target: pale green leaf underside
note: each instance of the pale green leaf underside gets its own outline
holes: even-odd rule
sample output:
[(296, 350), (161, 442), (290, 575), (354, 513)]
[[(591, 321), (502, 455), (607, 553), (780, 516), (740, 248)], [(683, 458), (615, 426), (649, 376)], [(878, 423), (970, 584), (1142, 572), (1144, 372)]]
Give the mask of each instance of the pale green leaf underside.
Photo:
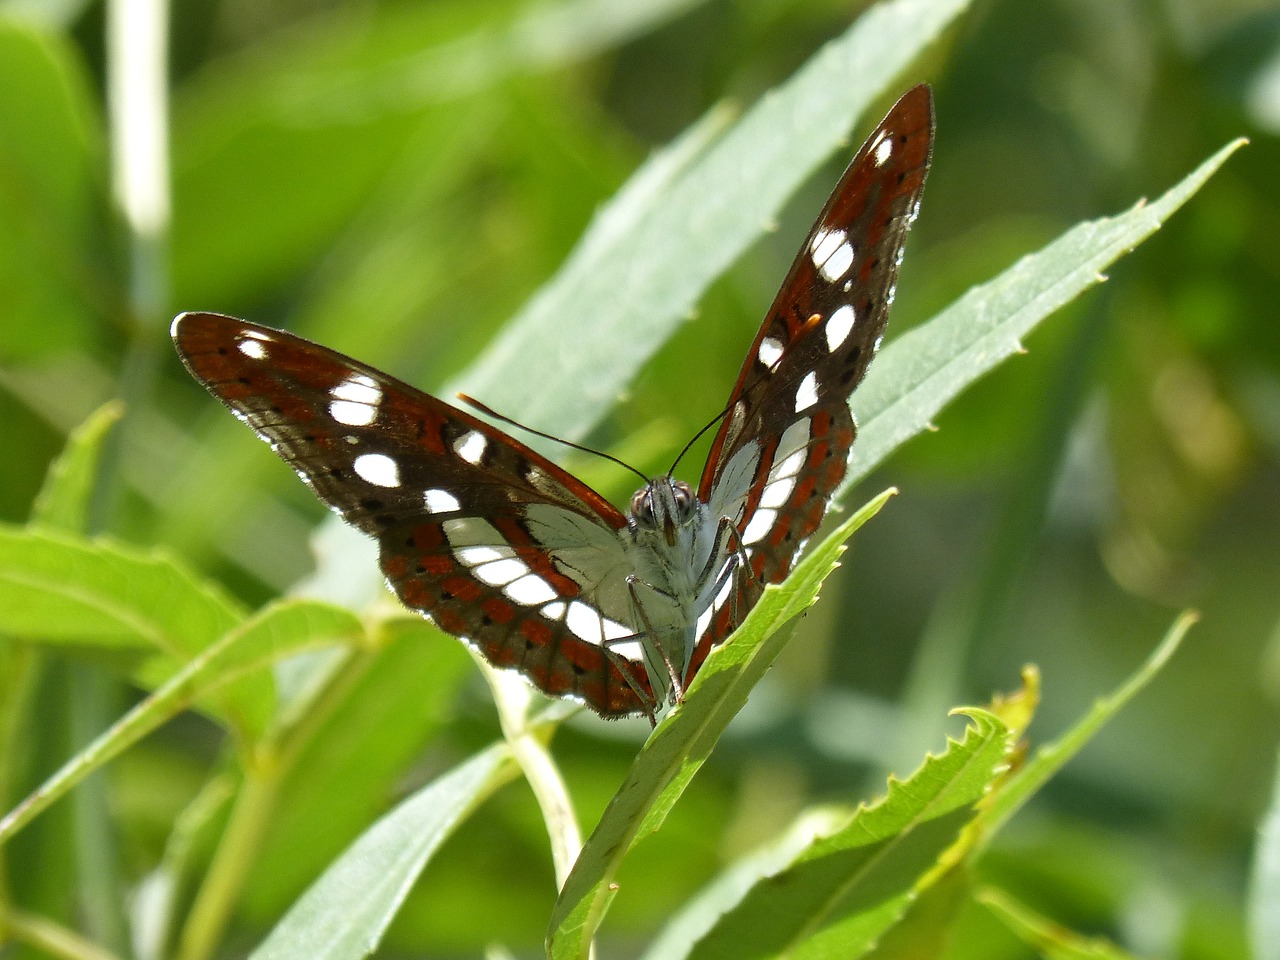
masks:
[(852, 958), (865, 953), (904, 912), (921, 878), (935, 867), (976, 813), (974, 808), (1004, 764), (1007, 730), (996, 716), (977, 710), (970, 712), (972, 723), (961, 741), (951, 741), (943, 755), (931, 757), (906, 781), (891, 780), (886, 797), (871, 807), (860, 809), (843, 829), (813, 843), (787, 868), (759, 882), (690, 952), (695, 960), (749, 960), (775, 957)]
[(252, 955), (252, 960), (355, 960), (372, 952), (418, 876), (441, 843), (466, 816), (493, 791), (514, 777), (517, 769), (505, 744), (498, 744), (478, 754), (408, 798), (363, 833), (302, 896)]
[[(567, 439), (579, 439), (608, 409), (649, 358), (689, 316), (702, 292), (775, 220), (785, 201), (816, 167), (844, 144), (852, 125), (874, 100), (889, 91), (894, 80), (969, 4), (969, 0), (892, 0), (869, 9), (851, 29), (818, 52), (791, 78), (760, 100), (727, 132), (648, 198), (648, 209), (631, 209), (620, 229), (592, 230), (556, 277), (533, 298), (479, 361), (453, 385), (498, 409), (519, 410), (523, 421), (551, 428)], [(534, 381), (521, 374), (531, 369), (541, 372)]]
[(584, 846), (555, 906), (548, 935), (548, 953), (554, 958), (583, 956), (612, 896), (611, 883), (624, 856), (634, 842), (656, 829), (707, 757), (730, 720), (742, 707), (751, 688), (756, 684), (784, 646), (793, 620), (816, 600), (821, 583), (835, 567), (845, 540), (880, 508), (889, 496), (887, 492), (847, 520), (801, 561), (784, 584), (769, 587), (735, 635), (708, 658), (688, 690), (685, 701), (663, 721), (637, 757), (627, 777)]
[(1042, 320), (1103, 278), (1102, 271), (1156, 231), (1171, 214), (1184, 204), (1245, 141), (1237, 140), (1223, 147), (1153, 203), (1140, 202), (1119, 216), (1080, 223), (1039, 251), (1024, 258), (991, 281), (974, 288), (927, 323), (893, 340), (878, 358), (851, 401), (860, 426), (849, 471), (838, 498), (905, 441), (930, 426), (937, 413), (963, 389), (1020, 349), (1022, 338)]

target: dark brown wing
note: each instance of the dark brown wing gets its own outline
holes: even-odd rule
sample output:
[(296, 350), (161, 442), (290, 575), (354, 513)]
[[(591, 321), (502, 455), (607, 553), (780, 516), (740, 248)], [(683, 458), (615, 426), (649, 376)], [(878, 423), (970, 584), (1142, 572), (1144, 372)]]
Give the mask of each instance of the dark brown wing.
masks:
[(342, 518), (379, 541), (382, 570), (404, 604), (431, 617), (442, 629), (471, 641), (494, 665), (517, 669), (548, 695), (577, 697), (605, 716), (653, 712), (653, 695), (636, 645), (614, 645), (614, 655), (605, 654), (602, 642), (635, 633), (622, 590), (627, 560), (618, 534), (627, 519), (594, 491), (534, 451), (489, 424), (358, 361), (288, 333), (216, 314), (186, 313), (175, 319), (171, 335), (189, 372), (244, 421)]
[(725, 639), (757, 598), (761, 584), (783, 580), (804, 540), (818, 528), (834, 491), (844, 476), (856, 427), (847, 403), (879, 346), (885, 328), (908, 228), (915, 216), (929, 166), (934, 126), (931, 91), (921, 84), (904, 95), (865, 142), (841, 178), (795, 260), (748, 353), (702, 475), (698, 494), (716, 516), (734, 519), (756, 579), (743, 578), (737, 603), (725, 604), (702, 639), (689, 672), (693, 674), (712, 645)]

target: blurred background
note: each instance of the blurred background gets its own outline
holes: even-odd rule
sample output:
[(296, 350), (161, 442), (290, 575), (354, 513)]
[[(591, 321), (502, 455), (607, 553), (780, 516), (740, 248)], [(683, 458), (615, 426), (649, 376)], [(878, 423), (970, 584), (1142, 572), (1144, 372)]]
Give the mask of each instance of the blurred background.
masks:
[[(1166, 957), (1245, 957), (1244, 898), (1256, 825), (1270, 793), (1280, 722), (1280, 140), (1280, 6), (1260, 0), (980, 0), (882, 103), (921, 79), (934, 83), (938, 123), (933, 169), (901, 273), (890, 339), (1081, 220), (1114, 213), (1167, 188), (1232, 137), (1253, 141), (1103, 284), (1042, 325), (1019, 356), (973, 388), (857, 491), (859, 501), (892, 484), (903, 492), (863, 531), (781, 660), (662, 831), (629, 861), (607, 928), (623, 956), (722, 864), (775, 834), (807, 804), (877, 796), (887, 770), (906, 774), (955, 727), (946, 710), (1016, 688), (1023, 664), (1040, 666), (1044, 697), (1031, 740), (1051, 739), (1139, 665), (1181, 608), (1198, 607), (1204, 619), (1166, 670), (1008, 829), (983, 864), (989, 875), (1059, 921)], [(168, 317), (183, 309), (215, 310), (287, 327), (431, 390), (453, 379), (564, 259), (594, 212), (645, 158), (719, 103), (750, 104), (848, 26), (866, 5), (848, 0), (676, 0), (639, 4), (532, 5), (518, 2), (205, 2), (174, 5), (171, 22), (173, 227), (153, 316), (131, 310), (129, 241), (111, 201), (102, 4), (77, 0), (9, 1), (0, 17), (0, 517), (20, 523), (67, 432), (106, 399), (123, 393), (134, 404), (99, 529), (133, 544), (162, 546), (256, 607), (312, 571), (311, 532), (325, 514), (291, 472), (186, 376), (166, 340)], [(498, 735), (492, 706), (456, 642), (389, 647), (299, 766), (242, 899), (228, 949), (251, 947), (332, 857), (395, 798)], [(799, 191), (777, 226), (722, 278), (588, 440), (655, 473), (723, 403), (760, 318), (851, 148)], [(522, 955), (537, 954), (555, 888), (537, 808), (524, 785), (507, 788), (450, 841), (392, 929), (384, 955), (470, 956), (495, 937)], [(225, 762), (223, 731), (194, 714), (171, 724), (110, 767), (106, 795), (121, 881), (136, 886), (173, 840), (174, 824)], [(76, 826), (65, 802), (13, 845), (15, 898), (78, 927)], [(554, 744), (588, 829), (619, 782), (646, 730), (581, 719)], [(53, 662), (40, 690), (41, 735), (19, 784), (27, 788), (72, 752), (64, 680)], [(635, 481), (605, 463), (564, 458), (618, 504)], [(1031, 955), (975, 913), (983, 957)], [(120, 686), (102, 707), (103, 728), (137, 695)]]

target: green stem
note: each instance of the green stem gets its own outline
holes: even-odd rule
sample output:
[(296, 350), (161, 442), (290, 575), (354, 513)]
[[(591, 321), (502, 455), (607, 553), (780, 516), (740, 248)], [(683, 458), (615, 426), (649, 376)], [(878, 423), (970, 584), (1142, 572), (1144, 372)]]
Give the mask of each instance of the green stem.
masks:
[(253, 866), (270, 822), (282, 782), (283, 770), (272, 760), (248, 767), (229, 820), (209, 870), (205, 876), (183, 929), (176, 954), (177, 960), (209, 960), (217, 947), (237, 901), (245, 880)]
[[(7, 644), (7, 661), (3, 671), (6, 677), (4, 696), (0, 698), (0, 809), (7, 809), (14, 796), (17, 773), (18, 745), (35, 684), (38, 660), (35, 650), (30, 644), (15, 641)], [(4, 844), (0, 844), (0, 910), (10, 900), (11, 894)]]
[(0, 907), (0, 946), (8, 939), (24, 944), (60, 960), (120, 960), (115, 954), (85, 939), (74, 932), (54, 922), (10, 908)]
[(335, 666), (329, 677), (300, 715), (298, 722), (273, 739), (259, 744), (254, 752), (255, 762), (245, 762), (246, 774), (210, 868), (204, 877), (180, 936), (175, 960), (207, 960), (216, 950), (267, 832), (284, 781), (304, 751), (376, 657), (376, 651), (360, 649)]

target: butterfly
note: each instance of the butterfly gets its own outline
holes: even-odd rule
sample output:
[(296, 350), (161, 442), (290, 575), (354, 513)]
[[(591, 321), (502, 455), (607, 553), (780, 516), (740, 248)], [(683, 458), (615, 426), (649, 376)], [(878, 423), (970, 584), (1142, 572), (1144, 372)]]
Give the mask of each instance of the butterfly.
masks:
[(858, 151), (809, 233), (746, 356), (696, 487), (670, 476), (654, 477), (635, 493), (625, 514), (576, 477), (486, 421), (337, 352), (283, 331), (212, 313), (183, 313), (171, 326), (176, 349), (192, 375), (254, 430), (339, 516), (378, 541), (382, 573), (400, 601), (475, 647), (494, 666), (516, 670), (549, 696), (577, 699), (607, 718), (641, 714), (655, 724), (658, 712), (679, 702), (707, 656), (735, 630), (769, 584), (781, 581), (820, 522), (845, 471), (857, 428), (847, 402), (881, 343), (909, 225), (916, 215), (931, 156), (934, 124), (931, 91), (923, 84), (905, 93)]

